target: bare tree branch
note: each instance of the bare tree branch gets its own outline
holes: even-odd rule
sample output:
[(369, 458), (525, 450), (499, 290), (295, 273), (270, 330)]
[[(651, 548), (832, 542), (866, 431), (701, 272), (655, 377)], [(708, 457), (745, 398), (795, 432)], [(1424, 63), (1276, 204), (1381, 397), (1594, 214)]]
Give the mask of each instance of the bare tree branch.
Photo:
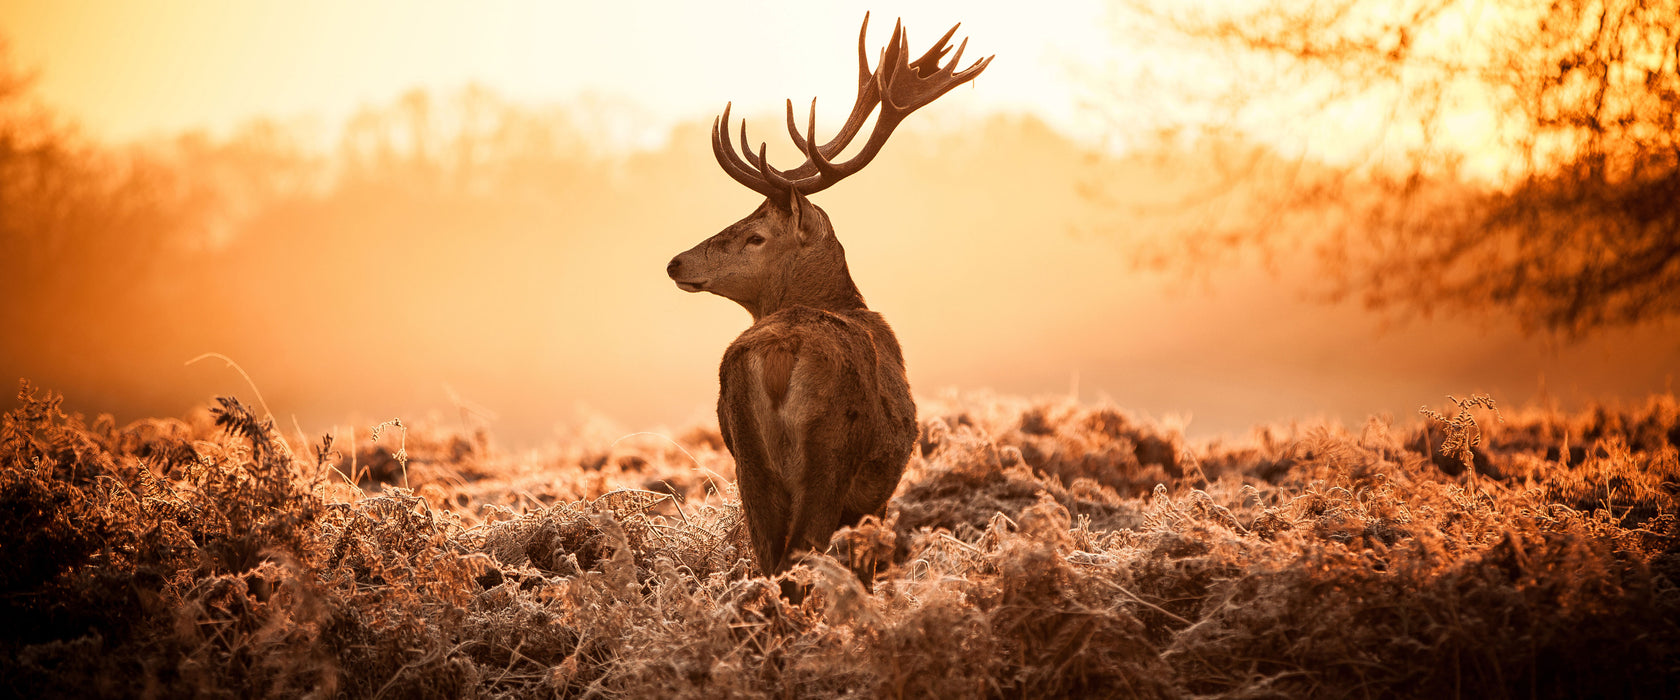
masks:
[[(1493, 313), (1511, 315), (1529, 329), (1573, 336), (1680, 314), (1680, 77), (1680, 0), (1566, 0), (1538, 5), (1517, 0), (1415, 0), (1394, 4), (1371, 0), (1275, 1), (1249, 11), (1169, 10), (1134, 0), (1130, 10), (1196, 40), (1204, 49), (1231, 51), (1251, 61), (1270, 61), (1280, 68), (1269, 82), (1237, 85), (1227, 97), (1231, 124), (1245, 111), (1278, 105), (1281, 97), (1320, 95), (1322, 109), (1392, 99), (1389, 121), (1368, 157), (1331, 167), (1306, 168), (1304, 177), (1260, 195), (1293, 225), (1242, 223), (1192, 235), (1185, 251), (1222, 239), (1266, 248), (1312, 241), (1334, 297), (1355, 296), (1373, 308), (1400, 313)], [(1493, 120), (1492, 137), (1478, 141), (1456, 131), (1467, 114)], [(1310, 113), (1291, 120), (1305, 130), (1323, 127)], [(1310, 144), (1312, 132), (1296, 135)]]

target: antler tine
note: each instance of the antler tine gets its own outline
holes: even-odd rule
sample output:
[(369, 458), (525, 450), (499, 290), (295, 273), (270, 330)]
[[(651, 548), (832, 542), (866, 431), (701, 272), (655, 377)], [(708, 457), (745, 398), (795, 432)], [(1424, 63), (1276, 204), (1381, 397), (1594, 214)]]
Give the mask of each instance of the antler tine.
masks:
[[(789, 136), (799, 150), (803, 152), (808, 150), (806, 139), (798, 132), (792, 105), (791, 98), (786, 100), (786, 120)], [(812, 99), (812, 110), (814, 113), (816, 97)]]
[(758, 157), (759, 166), (766, 182), (779, 194), (784, 194), (794, 188), (794, 184), (782, 173), (769, 164), (766, 155), (766, 144), (761, 142)]
[(774, 186), (776, 184), (769, 173), (774, 169), (769, 166), (765, 153), (766, 143), (762, 142), (758, 153), (756, 157), (750, 146), (746, 128), (746, 120), (742, 118), (740, 130), (741, 151), (747, 163), (755, 169), (768, 185)]
[[(824, 149), (830, 157), (835, 156), (849, 144), (879, 102), (879, 91), (875, 89), (874, 71), (869, 68), (866, 48), (867, 30), (870, 14), (867, 10), (858, 36), (858, 94), (851, 114), (834, 139), (824, 145)], [(884, 63), (877, 59), (877, 70)]]
[(757, 172), (736, 153), (734, 145), (730, 141), (728, 133), (728, 119), (732, 103), (726, 103), (726, 107), (722, 116), (714, 121), (712, 136), (714, 155), (722, 169), (739, 183), (766, 196), (776, 196), (777, 190), (772, 188), (761, 173)]
[(788, 176), (769, 164), (767, 157), (767, 143), (761, 142), (756, 158), (750, 147), (746, 129), (746, 122), (744, 118), (741, 122), (740, 138), (742, 145), (742, 153), (748, 164), (757, 170), (759, 176), (758, 180), (762, 182), (768, 190), (767, 196), (775, 196), (784, 195), (793, 185)]
[[(960, 22), (951, 28), (921, 57), (908, 65), (915, 70), (916, 74), (920, 76), (939, 68), (939, 63), (945, 54), (951, 50), (948, 43), (960, 26)], [(958, 53), (960, 57), (961, 50), (959, 47)], [(966, 44), (966, 37), (963, 43)]]
[(954, 74), (954, 77), (964, 82), (976, 76), (988, 66), (995, 57), (995, 54), (977, 61), (967, 69), (959, 73)]
[(740, 127), (739, 136), (741, 153), (745, 158), (746, 162), (762, 173), (762, 162), (758, 162), (754, 161), (752, 152), (747, 134), (747, 129), (746, 120), (743, 118), (740, 123)]
[(967, 39), (965, 38), (958, 46), (951, 60), (943, 69), (944, 71), (951, 72), (959, 65), (963, 54), (966, 49)]
[(858, 45), (859, 79), (860, 83), (870, 78), (872, 74), (868, 67), (866, 47), (867, 28), (870, 16), (870, 14), (867, 10), (859, 32)]
[[(895, 29), (886, 46), (876, 72), (878, 86), (885, 96), (888, 87), (897, 74), (900, 65), (908, 51), (901, 18), (895, 25)], [(882, 78), (887, 79), (883, 83)]]
[[(828, 180), (837, 181), (843, 176), (833, 165), (829, 159), (820, 148), (808, 148), (806, 152), (810, 163), (821, 177)], [(816, 113), (815, 108), (815, 99), (812, 106), (808, 119), (807, 131), (810, 143), (814, 143), (816, 139), (815, 126)]]

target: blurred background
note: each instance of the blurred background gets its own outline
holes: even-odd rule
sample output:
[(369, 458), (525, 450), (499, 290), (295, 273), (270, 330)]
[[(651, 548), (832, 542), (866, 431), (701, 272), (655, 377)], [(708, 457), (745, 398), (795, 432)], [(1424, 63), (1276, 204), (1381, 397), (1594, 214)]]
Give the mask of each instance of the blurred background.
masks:
[(782, 101), (818, 98), (819, 130), (836, 128), (854, 98), (858, 25), (867, 8), (870, 60), (902, 16), (916, 55), (958, 20), (969, 60), (996, 54), (985, 74), (913, 116), (865, 172), (814, 198), (831, 216), (864, 297), (895, 326), (919, 395), (978, 392), (1102, 401), (1184, 425), (1191, 436), (1241, 435), (1258, 422), (1411, 414), (1452, 394), (1487, 392), (1504, 406), (1635, 402), (1671, 387), (1680, 359), (1680, 147), (1677, 2), (1355, 1), (1061, 2), (1027, 12), (1019, 2), (807, 3), (80, 2), (0, 2), (0, 376), (63, 392), (71, 409), (128, 419), (180, 414), (218, 394), (252, 395), (238, 363), (282, 425), (316, 433), (346, 422), (425, 417), (489, 428), (503, 445), (532, 446), (589, 421), (628, 431), (711, 423), (718, 358), (751, 318), (729, 300), (680, 292), (663, 274), (669, 258), (749, 213), (760, 200), (716, 167), (707, 130), (727, 100), (784, 168), (799, 161), (782, 128)]

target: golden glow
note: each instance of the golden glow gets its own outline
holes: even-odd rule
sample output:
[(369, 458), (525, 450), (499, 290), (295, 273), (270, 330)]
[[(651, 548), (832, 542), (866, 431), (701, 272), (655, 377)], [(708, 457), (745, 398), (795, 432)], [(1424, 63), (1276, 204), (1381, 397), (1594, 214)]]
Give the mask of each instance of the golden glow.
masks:
[(727, 100), (776, 109), (784, 96), (801, 102), (815, 95), (838, 110), (849, 104), (856, 74), (851, 51), (861, 17), (872, 8), (871, 52), (886, 40), (896, 17), (903, 16), (914, 44), (923, 46), (960, 19), (972, 59), (994, 53), (1007, 57), (988, 70), (982, 90), (961, 90), (940, 104), (945, 115), (1001, 109), (1045, 114), (1054, 122), (1073, 123), (1080, 89), (1065, 64), (1098, 64), (1122, 50), (1106, 41), (1102, 3), (1084, 0), (1026, 12), (1017, 3), (919, 2), (912, 3), (648, 2), (605, 3), (503, 2), (470, 3), (388, 0), (349, 3), (312, 0), (274, 4), (179, 0), (157, 3), (66, 2), (15, 2), (0, 8), (0, 26), (24, 61), (44, 69), (39, 89), (50, 103), (76, 116), (99, 134), (120, 138), (205, 127), (223, 131), (251, 118), (314, 115), (336, 124), (367, 102), (388, 100), (414, 87), (450, 91), (474, 82), (523, 102), (571, 101), (585, 95), (619, 95), (644, 108), (663, 129), (680, 120), (708, 118)]
[[(780, 101), (819, 95), (825, 116), (843, 113), (854, 85), (853, 48), (861, 3), (530, 3), (300, 2), (250, 5), (207, 1), (156, 3), (24, 2), (0, 9), (16, 57), (43, 70), (38, 94), (104, 139), (143, 139), (200, 127), (225, 136), (252, 118), (312, 115), (333, 130), (366, 105), (391, 105), (415, 86), (445, 96), (472, 82), (519, 105), (560, 105), (578, 139), (617, 139), (607, 154), (576, 144), (524, 164), (519, 140), (499, 141), (497, 166), (531, 171), (487, 189), (347, 189), (229, 221), (232, 257), (167, 277), (179, 307), (124, 310), (120, 292), (75, 299), (72, 313), (39, 319), (34, 342), (7, 341), (0, 378), (27, 376), (94, 409), (172, 415), (216, 392), (247, 393), (242, 381), (213, 363), (180, 366), (205, 351), (231, 355), (251, 373), (276, 411), (315, 432), (356, 412), (376, 420), (449, 406), (455, 395), (495, 410), (499, 437), (530, 443), (586, 406), (636, 426), (707, 421), (721, 351), (749, 320), (728, 300), (679, 292), (663, 273), (665, 260), (750, 211), (758, 200), (717, 171), (703, 129), (726, 99), (750, 116), (754, 134), (780, 148)], [(1680, 360), (1665, 328), (1646, 328), (1559, 350), (1523, 340), (1509, 329), (1441, 322), (1405, 325), (1379, 336), (1376, 323), (1352, 308), (1323, 306), (1298, 298), (1300, 267), (1286, 268), (1283, 282), (1244, 270), (1221, 270), (1203, 293), (1127, 266), (1136, 239), (1164, 225), (1138, 211), (1181, 199), (1218, 177), (1206, 156), (1169, 163), (1097, 158), (1090, 149), (1127, 135), (1149, 97), (1090, 110), (1084, 68), (1143, 58), (1117, 40), (1099, 2), (1057, 3), (1027, 12), (1020, 3), (921, 2), (877, 9), (869, 31), (877, 47), (901, 10), (918, 50), (960, 18), (970, 57), (1000, 56), (984, 76), (913, 119), (866, 174), (816, 198), (832, 217), (865, 298), (897, 328), (918, 392), (989, 389), (1025, 395), (1074, 392), (1146, 412), (1195, 414), (1195, 432), (1239, 432), (1255, 422), (1323, 412), (1357, 420), (1370, 411), (1402, 413), (1451, 393), (1487, 391), (1514, 405), (1546, 393), (1569, 400), (1660, 391)], [(1094, 180), (1120, 192), (1120, 203), (1093, 202), (1077, 192)], [(429, 177), (423, 167), (398, 166), (393, 177)], [(373, 119), (372, 132), (390, 137), (401, 128)]]
[[(786, 3), (769, 1), (580, 3), (369, 0), (349, 3), (314, 0), (276, 4), (178, 0), (160, 3), (64, 2), (16, 2), (0, 7), (0, 33), (9, 37), (20, 59), (44, 70), (38, 89), (49, 104), (74, 116), (98, 135), (121, 140), (201, 128), (224, 134), (248, 120), (309, 118), (329, 133), (367, 103), (389, 101), (414, 88), (446, 93), (476, 84), (525, 104), (595, 104), (611, 107), (605, 136), (617, 147), (653, 146), (678, 122), (711, 118), (725, 101), (734, 100), (743, 114), (773, 114), (785, 97), (800, 105), (813, 96), (834, 111), (850, 103), (855, 77), (852, 53), (859, 19), (871, 10), (871, 58), (901, 16), (919, 47), (959, 20), (960, 36), (972, 37), (969, 57), (1002, 56), (977, 84), (942, 98), (940, 109), (917, 120), (948, 124), (994, 112), (1032, 114), (1085, 145), (1124, 150), (1148, 142), (1159, 127), (1222, 121), (1227, 116), (1184, 101), (1179, 90), (1208, 96), (1265, 71), (1248, 62), (1233, 72), (1229, 57), (1196, 52), (1097, 0), (1072, 0), (1026, 9), (1015, 1), (859, 2)], [(1415, 141), (1394, 123), (1394, 100), (1380, 95), (1320, 114), (1308, 105), (1260, 101), (1234, 125), (1284, 151), (1334, 160), (1365, 159), (1373, 147), (1403, 150)], [(1467, 153), (1469, 172), (1492, 177), (1506, 161), (1480, 94), (1454, 94), (1461, 111), (1437, 140)], [(1485, 20), (1479, 12), (1464, 28), (1448, 21), (1443, 40), (1457, 52)], [(1239, 0), (1208, 0), (1202, 6), (1247, 5)]]

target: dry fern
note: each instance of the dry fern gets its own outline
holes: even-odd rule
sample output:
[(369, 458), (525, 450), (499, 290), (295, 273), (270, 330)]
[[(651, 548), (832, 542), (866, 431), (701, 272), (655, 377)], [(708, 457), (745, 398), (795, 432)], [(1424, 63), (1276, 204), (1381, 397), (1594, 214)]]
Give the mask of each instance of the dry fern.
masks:
[[(1441, 452), (1476, 459), (1469, 488), (1401, 427), (1264, 429), (1253, 444), (1196, 446), (1110, 408), (1000, 403), (931, 405), (920, 448), (887, 518), (835, 533), (829, 555), (813, 555), (787, 575), (811, 592), (795, 606), (751, 565), (740, 510), (726, 484), (693, 473), (729, 470), (720, 442), (702, 434), (674, 450), (582, 443), (534, 459), (499, 456), (482, 440), (409, 425), (395, 454), (366, 438), (341, 448), (324, 438), (305, 460), (293, 455), (267, 423), (232, 398), (187, 421), (84, 424), (54, 397), (27, 390), (0, 426), (0, 526), (13, 535), (0, 544), (1, 672), (16, 693), (52, 697), (126, 694), (137, 680), (160, 695), (265, 696), (926, 697), (1031, 696), (1215, 697), (1382, 696), (1660, 696), (1680, 680), (1680, 450), (1680, 411), (1665, 397), (1634, 413), (1527, 414), (1481, 426), (1468, 409), (1498, 410), (1483, 396), (1453, 403)], [(377, 479), (351, 466), (388, 456)]]

